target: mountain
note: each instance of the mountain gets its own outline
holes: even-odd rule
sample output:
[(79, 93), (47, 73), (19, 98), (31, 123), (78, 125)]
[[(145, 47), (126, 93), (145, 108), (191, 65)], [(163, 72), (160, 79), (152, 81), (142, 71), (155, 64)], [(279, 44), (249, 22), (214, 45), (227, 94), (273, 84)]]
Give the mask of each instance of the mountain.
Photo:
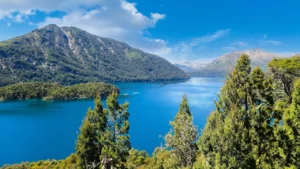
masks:
[(182, 62), (173, 64), (182, 70), (187, 73), (194, 72), (203, 67), (205, 64), (195, 62), (186, 61)]
[(272, 53), (267, 52), (260, 49), (250, 49), (252, 50), (239, 51), (235, 51), (229, 54), (224, 55), (207, 64), (199, 69), (189, 74), (192, 76), (224, 76), (226, 75), (233, 70), (238, 59), (242, 54), (246, 54), (249, 55), (251, 62), (251, 67), (253, 68), (259, 66), (263, 71), (267, 70), (267, 63), (273, 59), (276, 58), (280, 57), (279, 55)]
[(59, 27), (55, 25), (49, 25), (43, 28), (35, 30), (26, 35), (14, 38), (6, 41), (0, 42), (0, 86), (18, 82), (36, 81), (47, 82), (56, 82), (67, 85), (84, 82), (101, 81), (106, 81), (110, 82), (119, 81), (158, 81), (181, 80), (190, 78), (184, 72), (164, 59), (131, 47), (125, 43), (119, 42), (115, 40), (96, 36), (74, 27)]

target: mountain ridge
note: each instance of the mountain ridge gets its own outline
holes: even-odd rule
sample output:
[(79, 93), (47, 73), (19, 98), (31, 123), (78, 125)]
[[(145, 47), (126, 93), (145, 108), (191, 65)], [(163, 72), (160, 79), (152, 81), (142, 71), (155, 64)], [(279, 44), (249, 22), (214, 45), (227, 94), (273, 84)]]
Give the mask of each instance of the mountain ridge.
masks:
[(199, 69), (204, 66), (206, 65), (204, 63), (194, 62), (189, 61), (185, 61), (183, 62), (174, 63), (174, 65), (178, 67), (182, 70), (187, 73), (193, 72)]
[(130, 81), (168, 81), (189, 79), (189, 76), (166, 60), (158, 56), (144, 52), (138, 49), (133, 48), (126, 43), (117, 41), (109, 38), (105, 38), (94, 35), (75, 27), (59, 27), (56, 25), (52, 24), (39, 29), (37, 29), (27, 34), (4, 41), (0, 42), (0, 86), (20, 82), (38, 81), (45, 82), (56, 82), (67, 85), (86, 82), (104, 81), (105, 82)]
[(192, 76), (225, 76), (234, 69), (236, 61), (237, 61), (239, 57), (243, 54), (247, 54), (249, 57), (251, 61), (251, 67), (253, 68), (259, 66), (262, 70), (266, 71), (267, 69), (267, 63), (273, 59), (276, 58), (281, 57), (280, 55), (262, 50), (260, 49), (248, 49), (250, 50), (238, 51), (234, 51), (228, 54), (223, 55), (208, 63), (199, 69), (189, 73)]

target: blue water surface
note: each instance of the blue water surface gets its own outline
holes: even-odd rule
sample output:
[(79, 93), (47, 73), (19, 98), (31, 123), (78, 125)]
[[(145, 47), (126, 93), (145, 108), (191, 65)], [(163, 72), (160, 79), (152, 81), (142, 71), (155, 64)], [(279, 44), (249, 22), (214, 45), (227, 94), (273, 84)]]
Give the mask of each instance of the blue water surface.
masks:
[[(88, 108), (93, 108), (93, 100), (67, 101), (55, 101), (27, 100), (25, 101), (20, 101), (4, 102), (0, 103), (0, 166), (7, 164), (19, 163), (23, 161), (33, 161), (49, 159), (63, 159), (75, 152), (75, 146), (79, 128)], [(224, 82), (223, 78), (202, 77), (200, 78), (193, 78), (185, 82), (170, 84), (136, 83), (118, 83), (116, 84), (121, 90), (119, 101), (123, 103), (126, 101), (130, 102), (129, 108), (130, 114), (130, 136), (132, 147), (141, 150), (145, 150), (151, 155), (154, 149), (162, 144), (164, 135), (170, 130), (170, 126), (169, 122), (174, 119), (177, 112), (183, 95), (186, 94), (189, 100), (189, 104), (194, 118), (194, 121), (200, 131), (204, 126), (208, 116), (215, 108), (213, 100), (217, 98), (217, 94)]]

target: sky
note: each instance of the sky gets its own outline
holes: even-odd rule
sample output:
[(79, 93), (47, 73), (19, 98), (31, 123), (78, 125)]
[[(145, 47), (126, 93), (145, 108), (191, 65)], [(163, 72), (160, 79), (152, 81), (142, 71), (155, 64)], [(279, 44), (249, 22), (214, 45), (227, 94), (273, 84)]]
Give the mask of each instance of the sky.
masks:
[(32, 30), (40, 28), (49, 24), (56, 24), (59, 26), (74, 26), (96, 35), (115, 39), (127, 43), (133, 47), (158, 55), (168, 60), (173, 63), (177, 63), (185, 61), (204, 62), (208, 62), (220, 56), (233, 51), (258, 48), (270, 52), (286, 55), (291, 55), (299, 52), (300, 32), (300, 14), (299, 10), (300, 4), (300, 0), (179, 0), (62, 0), (0, 0), (0, 41), (5, 40), (31, 32)]

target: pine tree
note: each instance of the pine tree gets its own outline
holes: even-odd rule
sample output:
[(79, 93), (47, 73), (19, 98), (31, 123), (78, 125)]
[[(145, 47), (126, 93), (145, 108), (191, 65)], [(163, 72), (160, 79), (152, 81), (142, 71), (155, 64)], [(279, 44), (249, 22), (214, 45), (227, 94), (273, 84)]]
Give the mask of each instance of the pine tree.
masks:
[(128, 132), (129, 132), (129, 120), (128, 122), (129, 115), (128, 108), (129, 104), (127, 102), (122, 105), (120, 105), (117, 99), (118, 97), (118, 92), (114, 92), (108, 96), (106, 102), (108, 109), (105, 111), (108, 115), (108, 122), (107, 129), (105, 133), (105, 139), (103, 141), (105, 145), (102, 151), (101, 155), (102, 165), (111, 166), (118, 168), (126, 168), (126, 161), (129, 154), (129, 151), (131, 148)]
[(93, 111), (89, 109), (86, 116), (83, 121), (83, 123), (80, 129), (80, 134), (79, 134), (77, 143), (76, 148), (76, 153), (78, 156), (80, 160), (80, 167), (84, 169), (85, 168), (90, 165), (94, 165), (98, 166), (100, 163), (100, 159), (99, 159), (103, 145), (99, 139), (104, 132), (107, 124), (106, 114), (103, 110), (103, 106), (101, 103), (100, 99), (95, 99), (95, 107)]
[(196, 158), (197, 154), (196, 137), (197, 139), (197, 130), (193, 122), (192, 116), (188, 105), (188, 101), (186, 97), (187, 96), (183, 96), (183, 99), (178, 112), (173, 122), (171, 122), (171, 127), (172, 125), (173, 130), (170, 131), (165, 137), (166, 146), (172, 149), (171, 150), (171, 151), (178, 162), (180, 167), (187, 167), (192, 168), (192, 166)]

